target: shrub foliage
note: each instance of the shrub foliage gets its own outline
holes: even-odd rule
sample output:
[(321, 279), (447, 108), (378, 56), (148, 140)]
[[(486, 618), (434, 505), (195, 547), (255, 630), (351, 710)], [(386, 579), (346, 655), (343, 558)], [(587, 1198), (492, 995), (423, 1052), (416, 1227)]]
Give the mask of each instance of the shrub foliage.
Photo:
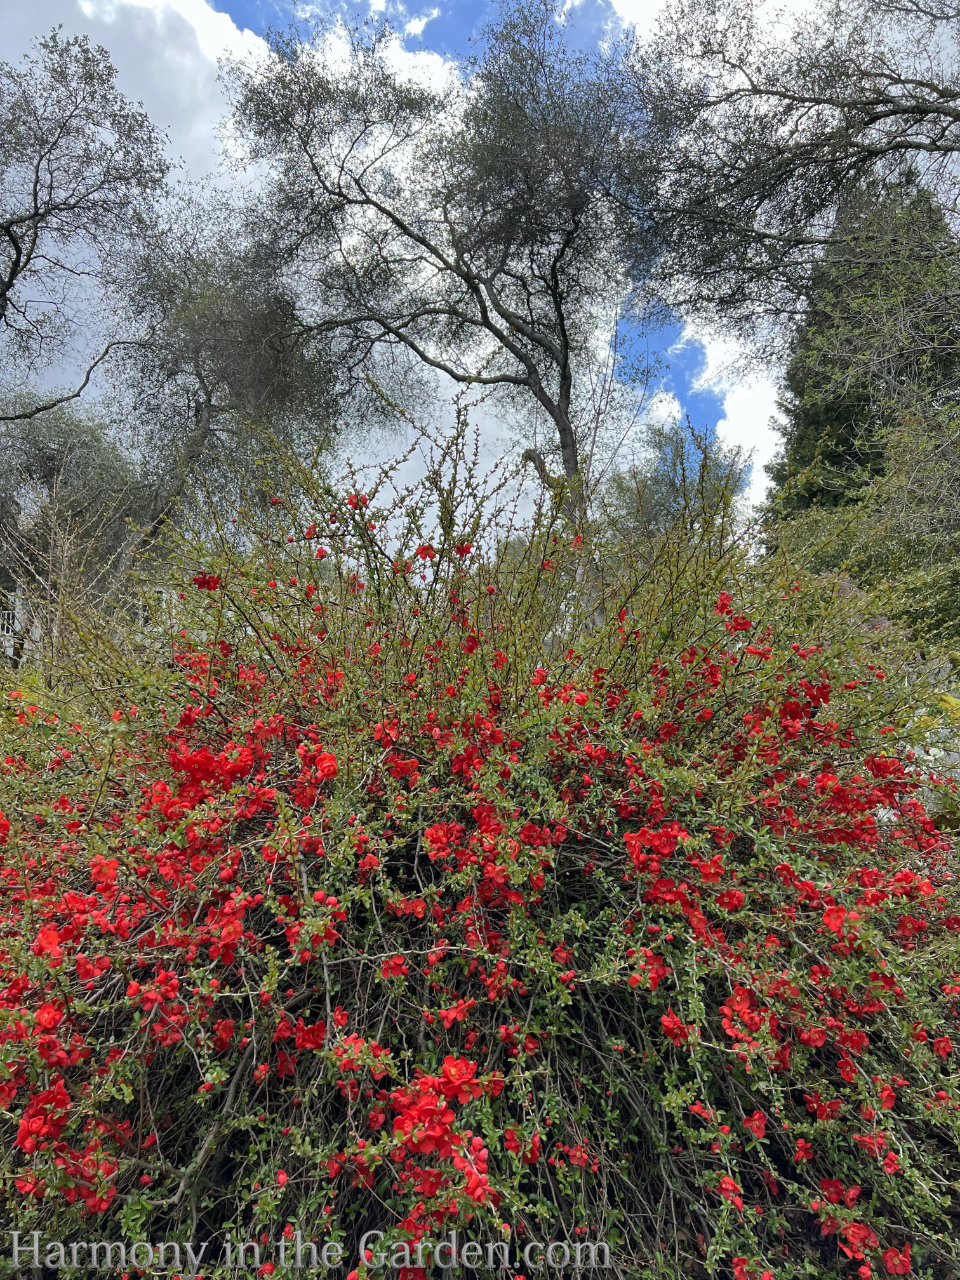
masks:
[[(194, 548), (151, 643), (168, 646), (165, 666), (118, 656), (108, 676), (107, 640), (97, 641), (98, 674), (69, 696), (10, 690), (3, 714), (0, 1012), (4, 1216), (14, 1229), (56, 1240), (209, 1240), (204, 1276), (224, 1275), (222, 1241), (263, 1239), (262, 1273), (285, 1275), (274, 1241), (339, 1241), (361, 1278), (360, 1237), (379, 1229), (387, 1257), (456, 1227), (462, 1238), (507, 1242), (515, 1259), (526, 1241), (607, 1242), (615, 1275), (759, 1280), (909, 1274), (947, 1280), (960, 1260), (957, 934), (960, 924), (951, 842), (927, 811), (950, 797), (910, 745), (910, 689), (894, 639), (867, 630), (849, 602), (750, 559), (708, 521), (641, 559), (573, 540), (544, 518), (506, 554), (445, 532), (430, 541), (412, 518), (397, 541), (362, 494), (319, 494), (308, 517), (278, 498), (267, 527), (221, 536), (217, 554)], [(609, 610), (600, 626), (586, 587), (601, 573)], [(422, 1277), (413, 1249), (400, 1280)]]

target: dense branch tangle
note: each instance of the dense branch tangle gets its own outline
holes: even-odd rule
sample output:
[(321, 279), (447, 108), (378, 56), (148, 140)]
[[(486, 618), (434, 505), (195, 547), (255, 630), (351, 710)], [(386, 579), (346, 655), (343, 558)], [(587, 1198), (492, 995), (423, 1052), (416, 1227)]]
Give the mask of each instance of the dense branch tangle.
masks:
[[(105, 49), (91, 45), (87, 37), (64, 38), (57, 27), (18, 65), (0, 63), (0, 129), (4, 144), (0, 160), (0, 338), (30, 365), (63, 348), (64, 342), (91, 327), (90, 299), (78, 285), (101, 284), (111, 276), (119, 247), (140, 229), (145, 208), (162, 184), (169, 167), (161, 154), (162, 137), (140, 108), (127, 101), (115, 88), (115, 73)], [(102, 358), (92, 358), (81, 392)]]
[(595, 333), (597, 299), (629, 296), (625, 246), (611, 194), (618, 173), (643, 167), (644, 128), (638, 116), (626, 120), (608, 86), (602, 63), (565, 51), (546, 4), (519, 5), (493, 32), (468, 84), (452, 80), (440, 90), (403, 82), (388, 66), (389, 31), (351, 32), (349, 58), (343, 70), (330, 70), (321, 46), (277, 40), (267, 69), (232, 68), (238, 120), (256, 158), (274, 163), (275, 204), (291, 267), (312, 307), (314, 332), (347, 331), (357, 345), (393, 344), (457, 384), (508, 389), (548, 417), (563, 479), (552, 477), (539, 450), (528, 451), (575, 525), (583, 521), (584, 396), (580, 396), (581, 359)]
[[(654, 47), (638, 51), (636, 62), (645, 82), (658, 60), (670, 68), (661, 72), (661, 92), (685, 118), (686, 142), (667, 161), (658, 215), (672, 249), (662, 259), (666, 292), (703, 313), (751, 328), (760, 315), (791, 321), (801, 311), (824, 250), (857, 192), (900, 183), (928, 188), (954, 216), (957, 211), (957, 155), (960, 150), (960, 63), (950, 6), (937, 3), (819, 4), (814, 12), (794, 18), (789, 30), (772, 26), (758, 3), (734, 0), (717, 7), (690, 0), (674, 7)], [(879, 260), (887, 250), (879, 236), (875, 254)]]

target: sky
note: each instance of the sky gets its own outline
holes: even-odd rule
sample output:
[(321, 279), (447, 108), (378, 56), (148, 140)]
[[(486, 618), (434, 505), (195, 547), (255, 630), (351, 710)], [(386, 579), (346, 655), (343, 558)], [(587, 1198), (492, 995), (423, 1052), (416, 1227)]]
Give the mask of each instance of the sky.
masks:
[[(16, 62), (38, 36), (61, 23), (66, 34), (83, 33), (107, 49), (118, 72), (118, 86), (130, 99), (141, 101), (153, 121), (169, 134), (171, 152), (182, 159), (184, 175), (203, 179), (216, 165), (218, 123), (225, 113), (225, 99), (217, 78), (217, 59), (223, 56), (255, 56), (264, 49), (263, 34), (270, 28), (286, 29), (296, 19), (308, 19), (315, 0), (73, 0), (39, 0), (17, 5), (0, 2), (0, 58)], [(763, 469), (776, 450), (778, 438), (770, 423), (776, 411), (776, 383), (770, 375), (743, 372), (736, 343), (679, 325), (650, 339), (668, 364), (656, 409), (681, 417), (688, 415), (694, 428), (714, 432), (723, 443), (739, 445), (754, 458), (748, 498), (761, 502), (768, 482)], [(495, 10), (490, 0), (328, 0), (333, 9), (349, 19), (370, 14), (387, 18), (402, 36), (406, 55), (428, 69), (440, 69), (440, 60), (468, 53), (471, 39)], [(575, 40), (585, 45), (632, 25), (645, 33), (654, 25), (660, 0), (566, 0)]]

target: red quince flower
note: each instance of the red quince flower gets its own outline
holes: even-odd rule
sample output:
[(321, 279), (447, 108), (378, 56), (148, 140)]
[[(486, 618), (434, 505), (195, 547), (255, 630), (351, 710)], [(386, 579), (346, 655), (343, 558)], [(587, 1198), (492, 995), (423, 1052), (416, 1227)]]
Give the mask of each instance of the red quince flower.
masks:
[(743, 892), (738, 890), (727, 890), (716, 897), (716, 902), (717, 906), (726, 911), (731, 912), (738, 910), (744, 905), (745, 900), (745, 896)]
[(670, 1006), (667, 1013), (660, 1018), (664, 1033), (674, 1044), (679, 1044), (688, 1040), (690, 1030), (674, 1012)]
[(743, 1120), (743, 1125), (759, 1140), (765, 1136), (765, 1131), (767, 1119), (764, 1113), (759, 1110), (755, 1110), (752, 1114)]
[(886, 1271), (891, 1275), (908, 1275), (911, 1271), (911, 1246), (908, 1242), (901, 1253), (892, 1247), (884, 1251), (882, 1259)]
[(742, 1210), (743, 1206), (743, 1202), (739, 1185), (729, 1176), (725, 1175), (720, 1180), (716, 1188), (717, 1192), (724, 1198), (729, 1200), (738, 1210)]
[(826, 927), (839, 935), (842, 931), (843, 923), (847, 916), (847, 911), (843, 908), (838, 906), (834, 906), (826, 909), (823, 914), (823, 922)]

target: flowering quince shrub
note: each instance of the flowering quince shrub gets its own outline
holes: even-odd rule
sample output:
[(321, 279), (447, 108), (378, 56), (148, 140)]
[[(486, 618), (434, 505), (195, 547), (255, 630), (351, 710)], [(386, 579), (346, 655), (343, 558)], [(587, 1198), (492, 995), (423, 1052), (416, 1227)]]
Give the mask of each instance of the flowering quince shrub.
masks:
[[(629, 555), (603, 569), (608, 621), (584, 628), (572, 598), (588, 549), (544, 520), (511, 559), (481, 553), (475, 525), (446, 536), (417, 526), (398, 555), (382, 534), (374, 495), (329, 496), (304, 518), (279, 499), (265, 528), (192, 558), (171, 601), (166, 666), (90, 671), (89, 689), (54, 707), (24, 688), (6, 692), (0, 799), (0, 1016), (4, 1223), (57, 1240), (261, 1240), (339, 1241), (359, 1277), (362, 1233), (380, 1229), (387, 1256), (456, 1228), (463, 1239), (607, 1241), (616, 1275), (752, 1279), (908, 1275), (950, 1280), (960, 1265), (960, 916), (953, 845), (928, 812), (953, 800), (910, 745), (907, 725), (920, 693), (898, 677), (893, 642), (821, 603), (822, 588), (689, 536), (631, 579)], [(395, 1274), (421, 1280), (413, 1262)]]

